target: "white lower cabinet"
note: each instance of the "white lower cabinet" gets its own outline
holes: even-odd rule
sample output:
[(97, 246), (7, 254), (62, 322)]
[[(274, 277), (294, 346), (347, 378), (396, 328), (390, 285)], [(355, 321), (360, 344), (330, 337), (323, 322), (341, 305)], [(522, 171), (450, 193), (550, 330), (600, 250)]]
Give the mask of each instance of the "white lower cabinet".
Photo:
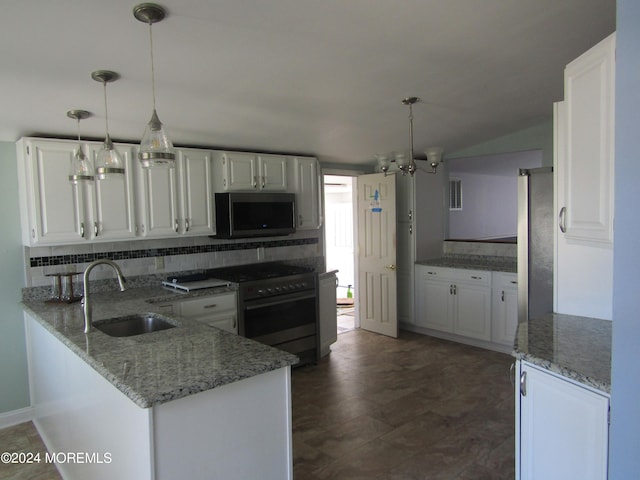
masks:
[(417, 266), (417, 290), (416, 294), (418, 300), (416, 322), (418, 326), (475, 339), (487, 341), (491, 339), (491, 272), (434, 267)]
[(492, 314), (491, 337), (492, 342), (513, 346), (514, 339), (516, 334), (518, 318), (518, 302), (517, 273), (492, 272)]
[(592, 480), (605, 480), (607, 476), (609, 395), (523, 361), (517, 361), (520, 382), (516, 382), (516, 478), (520, 480), (564, 480), (569, 479)]
[(226, 292), (217, 294), (204, 296), (182, 301), (174, 304), (173, 312), (185, 317), (193, 319), (232, 333), (238, 334), (237, 315), (237, 299), (236, 292)]

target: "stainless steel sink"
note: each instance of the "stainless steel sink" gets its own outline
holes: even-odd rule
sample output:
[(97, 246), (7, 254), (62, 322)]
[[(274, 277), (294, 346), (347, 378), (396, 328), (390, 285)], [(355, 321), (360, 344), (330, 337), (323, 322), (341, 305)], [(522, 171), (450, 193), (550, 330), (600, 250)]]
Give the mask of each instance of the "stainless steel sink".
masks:
[(172, 324), (164, 317), (155, 313), (141, 313), (97, 321), (93, 324), (95, 328), (112, 337), (129, 337), (173, 328), (177, 325)]

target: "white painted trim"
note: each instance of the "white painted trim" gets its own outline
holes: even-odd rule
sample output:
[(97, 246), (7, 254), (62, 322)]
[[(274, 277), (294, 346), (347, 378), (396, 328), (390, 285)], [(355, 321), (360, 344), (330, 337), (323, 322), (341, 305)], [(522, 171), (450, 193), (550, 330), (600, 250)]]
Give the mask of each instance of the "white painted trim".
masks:
[(23, 423), (28, 422), (33, 420), (33, 407), (25, 407), (25, 408), (14, 410), (8, 412), (0, 413), (0, 430), (6, 428)]

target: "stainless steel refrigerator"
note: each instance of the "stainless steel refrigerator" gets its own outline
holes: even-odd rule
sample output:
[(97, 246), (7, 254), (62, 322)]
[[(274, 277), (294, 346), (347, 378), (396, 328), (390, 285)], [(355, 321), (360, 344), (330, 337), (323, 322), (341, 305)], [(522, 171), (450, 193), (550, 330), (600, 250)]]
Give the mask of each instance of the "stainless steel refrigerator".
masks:
[(518, 256), (518, 321), (523, 322), (553, 311), (553, 302), (554, 226), (555, 228), (553, 201), (553, 167), (542, 167), (533, 169), (520, 169), (518, 180), (518, 238), (517, 242)]

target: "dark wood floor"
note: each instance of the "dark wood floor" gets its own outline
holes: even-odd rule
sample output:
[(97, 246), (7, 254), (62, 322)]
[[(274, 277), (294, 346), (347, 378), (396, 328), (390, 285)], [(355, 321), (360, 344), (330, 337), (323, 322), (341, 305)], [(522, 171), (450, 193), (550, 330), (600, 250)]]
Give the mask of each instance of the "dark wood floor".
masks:
[(353, 330), (339, 335), (330, 355), (314, 366), (302, 367), (293, 371), (294, 480), (339, 479), (403, 479), (514, 479), (514, 394), (509, 378), (509, 368), (513, 360), (510, 356), (403, 331), (399, 339), (393, 339), (360, 330)]
[[(506, 355), (405, 332), (397, 340), (354, 329), (339, 335), (330, 355), (314, 366), (302, 367), (293, 371), (294, 480), (338, 479), (342, 480), (493, 479), (514, 479), (514, 397), (508, 374), (512, 358)], [(31, 422), (0, 431), (0, 451), (44, 451), (44, 446)], [(25, 479), (60, 479), (54, 466), (49, 464), (31, 465), (0, 465), (0, 478)]]

